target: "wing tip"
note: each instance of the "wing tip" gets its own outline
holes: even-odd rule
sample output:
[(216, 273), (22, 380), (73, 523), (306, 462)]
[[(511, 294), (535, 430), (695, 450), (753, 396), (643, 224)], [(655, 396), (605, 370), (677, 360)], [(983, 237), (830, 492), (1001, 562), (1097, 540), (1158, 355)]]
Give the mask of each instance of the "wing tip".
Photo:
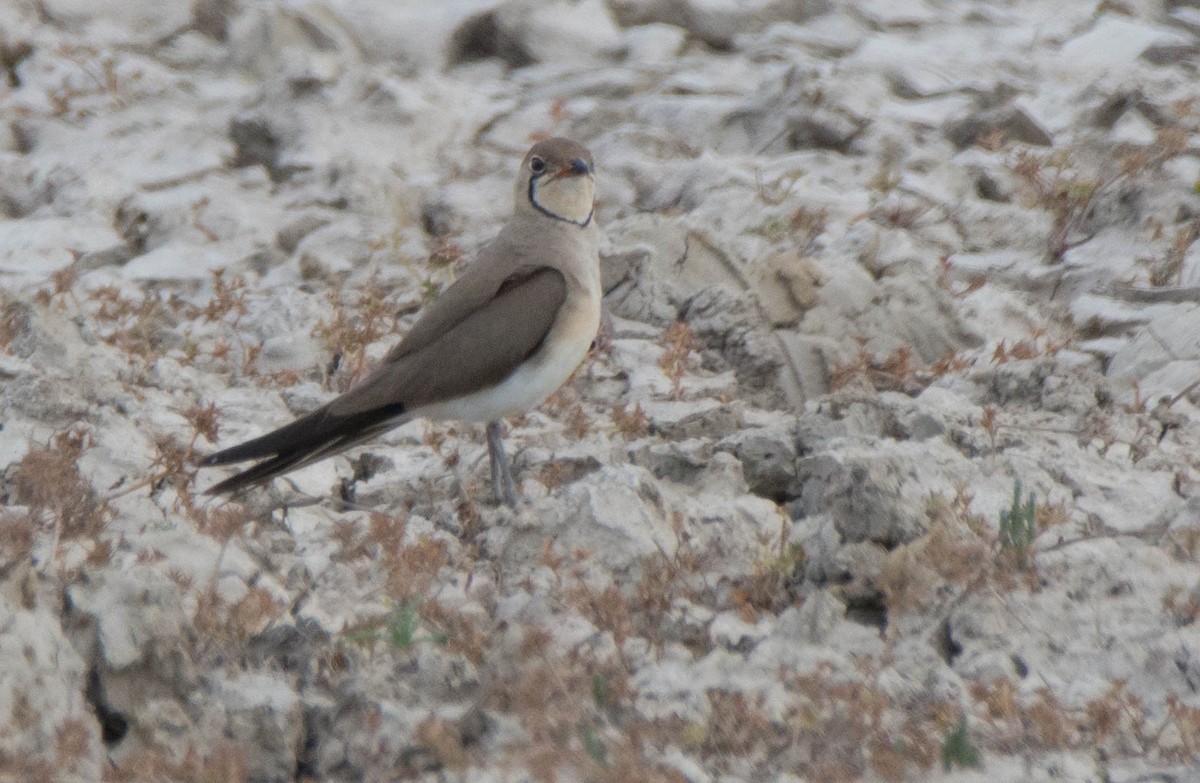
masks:
[(238, 473), (215, 484), (202, 491), (202, 495), (213, 496), (230, 494), (255, 482), (246, 480), (245, 473)]
[(223, 449), (200, 458), (197, 463), (200, 467), (217, 466), (244, 461), (263, 456), (271, 456), (268, 454), (245, 453), (253, 451), (246, 446), (253, 446), (259, 439), (247, 442)]

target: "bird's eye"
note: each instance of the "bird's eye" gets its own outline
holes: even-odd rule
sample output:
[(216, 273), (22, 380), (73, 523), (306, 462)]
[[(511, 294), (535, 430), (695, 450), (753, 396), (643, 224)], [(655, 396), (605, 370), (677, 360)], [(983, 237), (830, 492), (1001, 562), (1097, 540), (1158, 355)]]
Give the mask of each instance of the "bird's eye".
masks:
[(546, 168), (545, 162), (541, 157), (533, 156), (530, 161), (530, 168), (533, 173), (540, 174), (544, 172)]

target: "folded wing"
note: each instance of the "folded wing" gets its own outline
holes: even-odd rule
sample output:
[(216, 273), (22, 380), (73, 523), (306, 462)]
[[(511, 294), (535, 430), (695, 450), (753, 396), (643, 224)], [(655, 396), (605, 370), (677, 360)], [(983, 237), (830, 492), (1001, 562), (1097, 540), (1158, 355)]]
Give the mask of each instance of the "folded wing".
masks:
[(561, 272), (549, 266), (525, 267), (479, 291), (483, 277), (464, 277), (437, 300), (460, 305), (452, 315), (443, 306), (429, 313), (438, 328), (433, 330), (422, 317), (407, 336), (372, 373), (351, 390), (322, 407), (270, 433), (216, 453), (200, 462), (207, 467), (267, 457), (266, 461), (215, 485), (208, 492), (215, 495), (264, 481), (342, 451), (419, 415), (421, 407), (478, 392), (503, 380), (538, 349), (549, 332), (566, 297), (566, 282)]

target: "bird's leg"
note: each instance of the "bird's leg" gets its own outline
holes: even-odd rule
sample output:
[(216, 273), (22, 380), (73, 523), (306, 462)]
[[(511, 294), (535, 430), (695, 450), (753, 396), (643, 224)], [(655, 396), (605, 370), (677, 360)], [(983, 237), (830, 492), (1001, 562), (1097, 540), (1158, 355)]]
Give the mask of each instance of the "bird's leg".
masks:
[(489, 421), (486, 427), (491, 473), (493, 496), (497, 503), (504, 503), (515, 508), (517, 504), (515, 489), (503, 443), (501, 437), (501, 425), (499, 421)]
[[(487, 437), (489, 456), (489, 464), (491, 476), (491, 485), (493, 492), (493, 498), (496, 502), (500, 502), (500, 492), (499, 488), (500, 476), (500, 461), (505, 458), (502, 457), (498, 460), (496, 453), (497, 449), (493, 441), (493, 432), (491, 422), (487, 427)], [(501, 450), (503, 449), (502, 441), (496, 436), (495, 441)]]

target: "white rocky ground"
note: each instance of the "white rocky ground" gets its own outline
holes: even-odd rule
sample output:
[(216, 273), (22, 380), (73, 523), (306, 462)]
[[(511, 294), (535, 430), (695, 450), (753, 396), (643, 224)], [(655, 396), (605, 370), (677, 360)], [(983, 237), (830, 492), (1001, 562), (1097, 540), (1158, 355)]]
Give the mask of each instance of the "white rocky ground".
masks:
[[(0, 629), (0, 780), (498, 781), (1200, 781), (1200, 303), (1200, 6), (1186, 0), (457, 0), (453, 2), (12, 0), (0, 3)], [(600, 173), (610, 327), (571, 385), (508, 429), (527, 506), (514, 513), (491, 505), (481, 428), (416, 421), (358, 452), (309, 467), (234, 505), (197, 494), (223, 473), (193, 471), (196, 456), (278, 425), (343, 389), (405, 331), (420, 306), (505, 218), (514, 166), (532, 138), (567, 134), (592, 146)], [(998, 524), (1017, 482), (1035, 497), (1035, 540), (1005, 544)]]

